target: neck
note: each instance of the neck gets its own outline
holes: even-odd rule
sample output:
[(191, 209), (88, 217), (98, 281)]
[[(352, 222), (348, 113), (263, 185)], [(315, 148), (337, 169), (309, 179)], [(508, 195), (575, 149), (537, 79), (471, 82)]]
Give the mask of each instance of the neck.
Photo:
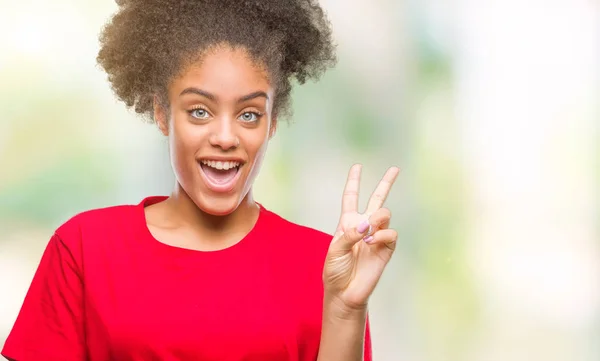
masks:
[(244, 237), (253, 228), (258, 218), (259, 210), (259, 206), (253, 199), (251, 188), (240, 204), (232, 213), (225, 215), (214, 215), (207, 213), (200, 209), (178, 183), (168, 200), (167, 200), (172, 218), (176, 218), (182, 226), (189, 227), (200, 233), (204, 233), (208, 235), (213, 239), (221, 239), (230, 237), (233, 235)]

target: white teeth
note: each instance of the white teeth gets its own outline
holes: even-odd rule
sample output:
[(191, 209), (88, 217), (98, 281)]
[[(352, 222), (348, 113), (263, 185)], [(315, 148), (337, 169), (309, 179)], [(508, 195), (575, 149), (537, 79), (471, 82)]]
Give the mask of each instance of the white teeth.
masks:
[(227, 161), (219, 161), (205, 160), (201, 160), (202, 164), (209, 166), (216, 169), (223, 170), (228, 170), (239, 166), (240, 164), (239, 162)]

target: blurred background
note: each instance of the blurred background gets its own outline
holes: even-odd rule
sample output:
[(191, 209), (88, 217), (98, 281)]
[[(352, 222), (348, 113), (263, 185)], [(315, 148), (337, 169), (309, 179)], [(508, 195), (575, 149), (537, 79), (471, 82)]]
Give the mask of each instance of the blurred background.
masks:
[[(339, 45), (339, 64), (320, 81), (294, 90), (294, 124), (281, 126), (271, 145), (255, 188), (257, 200), (287, 218), (327, 232), (335, 230), (346, 172), (354, 161), (364, 163), (362, 205), (388, 166), (397, 164), (403, 171), (387, 203), (394, 213), (393, 225), (400, 233), (397, 251), (370, 303), (375, 361), (450, 361), (600, 361), (600, 3), (590, 0), (424, 0), (324, 1)], [(114, 99), (104, 75), (95, 64), (98, 31), (117, 7), (112, 0), (0, 1), (0, 346), (8, 335), (43, 250), (54, 229), (79, 211), (122, 203), (137, 204), (145, 195), (168, 194), (174, 184), (165, 141), (154, 126), (144, 123)]]

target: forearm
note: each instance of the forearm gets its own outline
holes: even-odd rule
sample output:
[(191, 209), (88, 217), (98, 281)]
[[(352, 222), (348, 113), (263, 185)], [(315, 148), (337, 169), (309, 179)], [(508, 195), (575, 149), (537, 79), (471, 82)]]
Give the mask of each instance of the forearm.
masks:
[(367, 313), (367, 309), (354, 309), (352, 310), (341, 307), (340, 304), (326, 297), (324, 301), (322, 327), (321, 339), (318, 357), (317, 361), (362, 361), (364, 354), (364, 344)]

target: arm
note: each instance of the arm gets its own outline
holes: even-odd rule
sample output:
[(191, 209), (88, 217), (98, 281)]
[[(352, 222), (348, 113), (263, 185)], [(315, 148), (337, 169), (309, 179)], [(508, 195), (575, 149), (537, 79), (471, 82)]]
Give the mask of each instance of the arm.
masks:
[(86, 359), (84, 341), (83, 314), (83, 288), (79, 263), (75, 247), (69, 247), (58, 235), (54, 235), (50, 240), (46, 248), (28, 291), (16, 321), (2, 351), (2, 355), (9, 360), (18, 361), (81, 361)]
[(324, 297), (322, 330), (318, 361), (363, 361), (371, 361), (371, 348), (367, 317), (368, 299), (373, 292), (385, 267), (389, 261), (395, 248), (397, 236), (397, 232), (389, 227), (391, 212), (382, 206), (399, 172), (398, 168), (392, 167), (386, 173), (369, 200), (365, 214), (358, 213), (358, 197), (361, 167), (355, 164), (350, 170), (342, 201), (342, 214), (335, 234), (327, 252), (323, 271)]
[(333, 361), (337, 360), (350, 361), (371, 361), (370, 337), (368, 329), (367, 312), (367, 308), (353, 310), (345, 309), (331, 297), (327, 297), (324, 301), (321, 340), (318, 357), (318, 361)]

